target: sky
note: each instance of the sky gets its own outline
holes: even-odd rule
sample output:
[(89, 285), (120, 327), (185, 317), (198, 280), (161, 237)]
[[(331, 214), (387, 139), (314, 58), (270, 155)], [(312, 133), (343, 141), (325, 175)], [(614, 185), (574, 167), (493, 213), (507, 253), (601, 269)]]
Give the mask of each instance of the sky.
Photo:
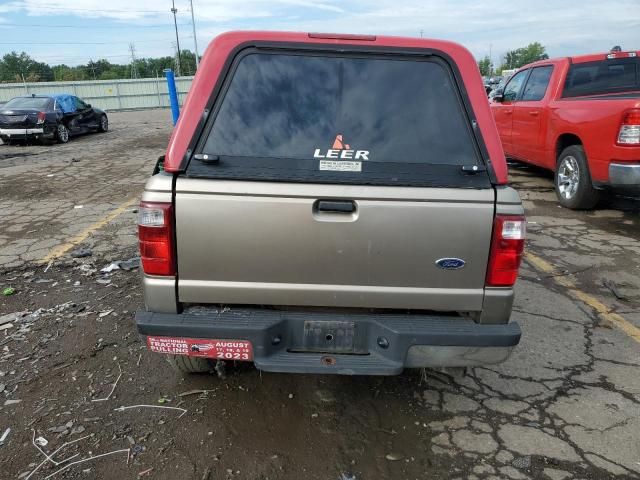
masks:
[[(458, 1), (407, 0), (193, 0), (199, 51), (201, 55), (211, 39), (223, 31), (245, 29), (381, 34), (446, 39), (463, 43), (478, 59), (491, 53), (494, 64), (498, 65), (505, 52), (539, 40), (551, 57), (608, 51), (613, 45), (621, 45), (624, 50), (640, 50), (640, 0), (510, 0)], [(0, 56), (12, 51), (24, 51), (39, 61), (54, 64), (76, 65), (103, 58), (115, 63), (128, 63), (130, 59), (129, 44), (134, 43), (137, 58), (173, 55), (175, 36), (170, 0), (0, 0)], [(194, 41), (188, 0), (176, 0), (180, 48), (194, 50)]]

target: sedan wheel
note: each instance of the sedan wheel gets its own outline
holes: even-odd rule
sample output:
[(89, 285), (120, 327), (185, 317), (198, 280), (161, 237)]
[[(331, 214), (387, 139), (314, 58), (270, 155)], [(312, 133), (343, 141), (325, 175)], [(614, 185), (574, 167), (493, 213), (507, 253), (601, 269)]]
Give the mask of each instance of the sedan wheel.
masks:
[(57, 127), (56, 135), (59, 143), (67, 143), (69, 140), (69, 131), (65, 125), (61, 124), (60, 123)]
[(99, 130), (100, 132), (104, 132), (108, 131), (108, 119), (106, 115), (102, 115), (100, 119)]

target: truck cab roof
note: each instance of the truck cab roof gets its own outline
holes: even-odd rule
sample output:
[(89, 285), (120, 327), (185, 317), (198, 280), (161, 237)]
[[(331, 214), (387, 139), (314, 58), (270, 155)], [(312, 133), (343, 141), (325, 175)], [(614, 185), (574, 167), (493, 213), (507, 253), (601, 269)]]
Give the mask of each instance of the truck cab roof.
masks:
[(519, 68), (518, 71), (533, 67), (545, 65), (558, 64), (568, 62), (571, 64), (577, 64), (593, 62), (605, 60), (612, 60), (628, 58), (640, 58), (640, 51), (627, 51), (623, 52), (611, 52), (595, 53), (572, 56), (564, 57), (558, 57), (541, 60), (527, 64)]

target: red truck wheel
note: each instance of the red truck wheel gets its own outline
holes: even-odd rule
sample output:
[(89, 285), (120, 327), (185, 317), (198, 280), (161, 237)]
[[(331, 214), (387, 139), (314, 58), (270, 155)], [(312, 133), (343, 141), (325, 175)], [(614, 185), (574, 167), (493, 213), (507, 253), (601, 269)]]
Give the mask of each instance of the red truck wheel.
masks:
[(600, 192), (593, 187), (586, 157), (583, 147), (580, 145), (573, 145), (564, 149), (558, 157), (557, 166), (555, 174), (555, 188), (556, 194), (561, 205), (567, 208), (580, 210), (593, 208), (598, 202), (600, 197)]

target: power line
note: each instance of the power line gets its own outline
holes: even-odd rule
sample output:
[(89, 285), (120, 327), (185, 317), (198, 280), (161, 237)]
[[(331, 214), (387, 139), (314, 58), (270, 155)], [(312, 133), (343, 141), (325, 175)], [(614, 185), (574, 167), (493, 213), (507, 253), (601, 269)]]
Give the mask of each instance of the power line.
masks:
[[(127, 44), (130, 42), (29, 42), (18, 41), (14, 42), (0, 42), (0, 45), (104, 45), (123, 44)], [(170, 40), (164, 39), (151, 39), (147, 40), (136, 40), (139, 42), (167, 42)]]
[(96, 9), (76, 8), (78, 7), (71, 8), (65, 7), (49, 6), (38, 4), (37, 7), (31, 8), (27, 5), (18, 5), (16, 8), (26, 10), (38, 10), (42, 9), (55, 10), (62, 10), (71, 14), (77, 11), (86, 12), (109, 13), (167, 13), (162, 10), (133, 10), (127, 9), (126, 11), (114, 9)]
[[(154, 28), (166, 28), (168, 25), (141, 25), (133, 23), (129, 25), (111, 25), (107, 26), (85, 25), (61, 25), (39, 24), (2, 23), (0, 24), (0, 29), (6, 27), (12, 28), (15, 27), (26, 27), (49, 28), (66, 28), (89, 29), (121, 29)], [(189, 23), (179, 23), (178, 26), (187, 26), (192, 25)]]
[[(54, 61), (62, 59), (79, 59), (88, 58), (87, 55), (37, 55), (37, 58), (50, 59)], [(121, 54), (117, 55), (97, 55), (96, 57), (99, 59), (110, 58), (125, 57), (129, 57), (129, 54)], [(37, 61), (36, 57), (33, 59)]]

